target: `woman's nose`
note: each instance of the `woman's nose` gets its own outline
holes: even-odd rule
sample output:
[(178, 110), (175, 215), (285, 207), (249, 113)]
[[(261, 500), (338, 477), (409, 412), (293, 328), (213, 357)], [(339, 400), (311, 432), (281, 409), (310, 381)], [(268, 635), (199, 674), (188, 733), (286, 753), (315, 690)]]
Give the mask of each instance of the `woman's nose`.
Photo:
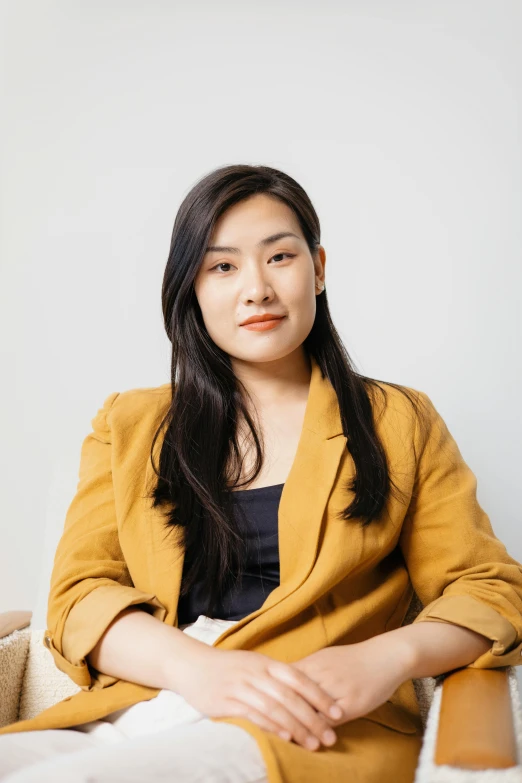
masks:
[(245, 281), (242, 289), (243, 297), (246, 299), (254, 301), (261, 301), (273, 295), (273, 290), (270, 284), (260, 275), (254, 275), (256, 276), (251, 276)]

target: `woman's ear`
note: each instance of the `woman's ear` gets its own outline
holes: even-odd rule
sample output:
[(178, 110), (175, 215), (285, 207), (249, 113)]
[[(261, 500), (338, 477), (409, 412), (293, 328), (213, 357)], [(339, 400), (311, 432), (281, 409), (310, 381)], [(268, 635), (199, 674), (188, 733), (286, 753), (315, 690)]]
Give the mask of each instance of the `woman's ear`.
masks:
[(316, 249), (313, 255), (314, 269), (316, 277), (316, 286), (321, 292), (324, 288), (325, 280), (325, 273), (326, 253), (323, 246), (319, 245)]

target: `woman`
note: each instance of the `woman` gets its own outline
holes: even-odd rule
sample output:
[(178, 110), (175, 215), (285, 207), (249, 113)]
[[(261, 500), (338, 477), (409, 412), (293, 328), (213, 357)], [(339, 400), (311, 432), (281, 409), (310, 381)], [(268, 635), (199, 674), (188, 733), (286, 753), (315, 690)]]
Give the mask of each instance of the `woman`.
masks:
[[(58, 668), (76, 683), (80, 691), (31, 719), (0, 730), (0, 765), (6, 781), (67, 780), (125, 781), (165, 779), (171, 772), (177, 781), (267, 781), (271, 783), (413, 781), (423, 732), (412, 679), (440, 674), (459, 667), (489, 668), (522, 663), (522, 575), (519, 563), (506, 552), (476, 498), (476, 480), (428, 395), (414, 389), (365, 377), (355, 371), (332, 322), (325, 294), (325, 262), (318, 217), (305, 191), (288, 174), (263, 166), (236, 165), (218, 169), (200, 181), (186, 197), (176, 217), (163, 288), (163, 314), (172, 349), (171, 384), (110, 394), (92, 421), (93, 430), (83, 442), (78, 489), (67, 514), (52, 573), (45, 640)], [(415, 591), (425, 607), (412, 624), (401, 625)]]

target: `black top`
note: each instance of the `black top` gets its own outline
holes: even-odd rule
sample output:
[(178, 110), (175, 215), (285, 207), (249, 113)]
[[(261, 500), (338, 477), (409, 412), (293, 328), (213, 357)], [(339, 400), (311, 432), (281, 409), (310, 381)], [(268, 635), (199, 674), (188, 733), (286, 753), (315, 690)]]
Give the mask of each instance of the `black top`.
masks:
[[(215, 618), (230, 620), (239, 620), (255, 611), (263, 604), (270, 592), (278, 586), (280, 580), (278, 538), (278, 509), (284, 483), (265, 487), (232, 491), (234, 513), (237, 521), (245, 532), (247, 548), (246, 564), (242, 579), (238, 586), (227, 589), (219, 602), (213, 614)], [(195, 622), (200, 614), (205, 614), (206, 603), (202, 599), (201, 591), (198, 583), (187, 596), (180, 596), (178, 604), (178, 626)]]

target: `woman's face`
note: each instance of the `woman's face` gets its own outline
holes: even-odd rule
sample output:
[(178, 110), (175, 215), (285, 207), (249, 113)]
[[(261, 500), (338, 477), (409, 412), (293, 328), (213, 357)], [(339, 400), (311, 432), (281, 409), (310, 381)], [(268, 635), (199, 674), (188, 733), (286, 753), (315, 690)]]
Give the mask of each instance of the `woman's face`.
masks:
[[(227, 210), (216, 223), (209, 246), (195, 280), (195, 292), (209, 336), (219, 347), (233, 358), (247, 362), (273, 361), (287, 356), (300, 347), (311, 330), (316, 315), (316, 296), (322, 293), (318, 283), (324, 282), (325, 252), (321, 245), (313, 258), (292, 209), (278, 199), (262, 194), (258, 194), (236, 204)], [(265, 313), (284, 316), (268, 329), (254, 330), (241, 325), (247, 318)], [(290, 234), (274, 239), (274, 234)]]

